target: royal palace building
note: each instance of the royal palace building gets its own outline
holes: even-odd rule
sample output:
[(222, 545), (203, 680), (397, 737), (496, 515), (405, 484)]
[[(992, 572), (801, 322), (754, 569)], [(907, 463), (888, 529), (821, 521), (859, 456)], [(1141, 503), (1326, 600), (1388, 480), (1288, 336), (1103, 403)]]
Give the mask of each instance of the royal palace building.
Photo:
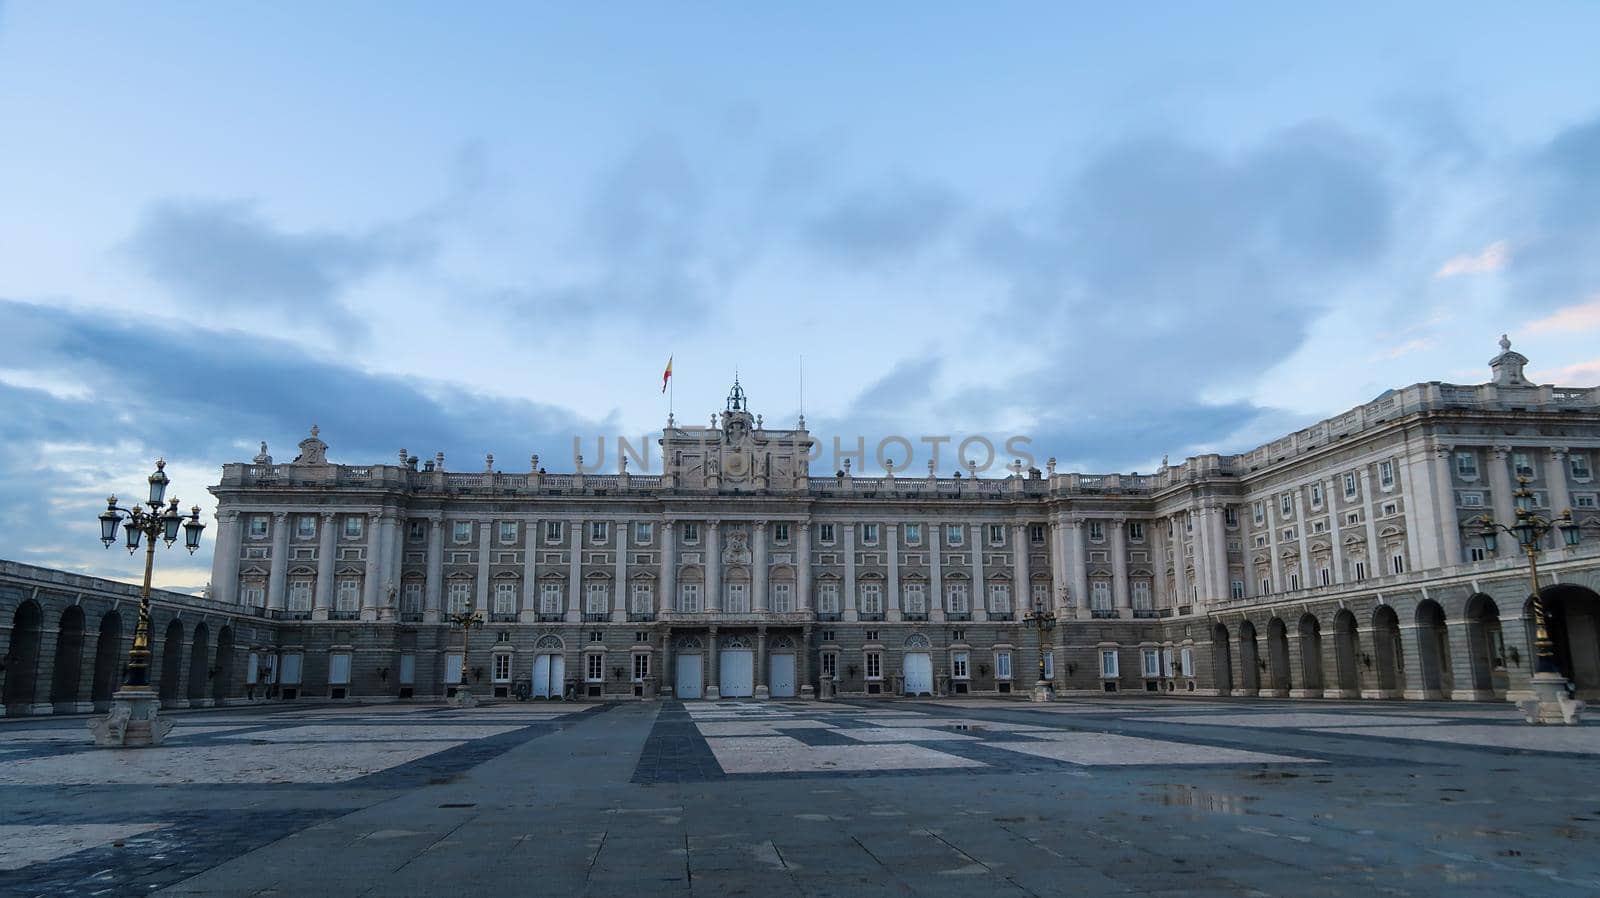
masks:
[[(1503, 339), (1486, 384), (1417, 383), (1240, 455), (1197, 455), (1147, 474), (1080, 474), (1013, 463), (999, 476), (900, 472), (854, 477), (848, 464), (819, 476), (807, 429), (768, 429), (737, 384), (709, 426), (667, 425), (658, 443), (661, 474), (605, 473), (545, 473), (535, 455), (525, 471), (447, 469), (442, 453), (425, 462), (403, 451), (393, 464), (335, 464), (315, 427), (293, 461), (226, 464), (220, 481), (211, 594), (156, 597), (154, 676), (170, 705), (297, 699), (428, 700), (465, 688), (481, 695), (593, 699), (871, 696), (1030, 693), (1041, 678), (1056, 692), (1121, 692), (1385, 699), (1507, 700), (1527, 693), (1533, 662), (1528, 555), (1510, 538), (1486, 547), (1479, 518), (1514, 521), (1520, 486), (1533, 513), (1600, 526), (1600, 389), (1541, 386), (1524, 379), (1525, 359)], [(6, 562), (0, 573), (7, 713), (86, 710), (109, 699), (131, 636), (134, 598), (124, 585)], [(1538, 563), (1561, 668), (1583, 694), (1600, 692), (1600, 531), (1571, 547), (1552, 532)]]

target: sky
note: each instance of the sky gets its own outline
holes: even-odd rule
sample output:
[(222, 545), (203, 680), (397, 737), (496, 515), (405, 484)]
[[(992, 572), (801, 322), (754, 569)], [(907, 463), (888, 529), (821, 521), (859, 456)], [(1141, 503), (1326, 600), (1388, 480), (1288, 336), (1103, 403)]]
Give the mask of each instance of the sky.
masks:
[[(826, 446), (888, 436), (1027, 437), (1034, 462), (1071, 472), (1152, 471), (1163, 457), (1243, 450), (1412, 382), (1484, 382), (1500, 334), (1508, 333), (1539, 383), (1600, 384), (1600, 178), (1600, 5), (1575, 3), (1195, 4), (1116, 9), (1086, 4), (654, 4), (402, 3), (58, 4), (0, 4), (0, 558), (124, 579), (137, 576), (136, 561), (98, 544), (96, 518), (107, 494), (138, 495), (157, 455), (167, 458), (173, 493), (211, 515), (222, 463), (251, 460), (263, 440), (281, 463), (316, 422), (335, 462), (368, 464), (443, 451), (450, 469), (524, 471), (533, 452), (549, 470), (570, 470), (573, 438), (643, 441), (666, 421), (661, 369), (673, 357), (673, 410), (682, 424), (706, 424), (737, 374), (768, 427), (791, 427), (800, 413)], [(210, 578), (209, 536), (201, 553), (161, 555), (156, 583), (196, 590)]]

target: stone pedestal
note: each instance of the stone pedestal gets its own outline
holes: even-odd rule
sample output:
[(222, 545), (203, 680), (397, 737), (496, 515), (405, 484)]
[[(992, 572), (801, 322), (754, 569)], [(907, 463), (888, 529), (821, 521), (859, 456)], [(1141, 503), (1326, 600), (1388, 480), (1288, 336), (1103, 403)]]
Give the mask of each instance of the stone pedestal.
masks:
[(817, 696), (818, 700), (826, 701), (831, 700), (834, 694), (834, 678), (826, 674), (820, 675), (820, 690)]
[(758, 701), (764, 701), (770, 699), (770, 690), (768, 686), (764, 685), (759, 685), (754, 688), (754, 699)]
[(1047, 681), (1040, 680), (1035, 683), (1032, 693), (1032, 701), (1038, 703), (1049, 702), (1053, 700), (1053, 695), (1051, 687)]
[(474, 707), (478, 704), (478, 699), (472, 692), (464, 687), (459, 687), (456, 691), (454, 695), (450, 697), (449, 703), (457, 707), (469, 708)]
[(799, 697), (802, 699), (807, 700), (815, 699), (817, 697), (812, 686), (807, 684), (800, 687)]
[(1534, 675), (1532, 682), (1534, 698), (1518, 702), (1517, 706), (1521, 709), (1527, 722), (1532, 724), (1577, 725), (1585, 702), (1569, 698), (1567, 692), (1567, 680), (1558, 673), (1542, 672)]
[(708, 686), (705, 690), (705, 698), (708, 700), (720, 700), (720, 686)]
[(173, 722), (159, 716), (160, 700), (153, 690), (134, 690), (124, 689), (113, 694), (111, 709), (107, 715), (89, 720), (88, 727), (93, 734), (97, 746), (123, 748), (160, 746), (173, 726)]

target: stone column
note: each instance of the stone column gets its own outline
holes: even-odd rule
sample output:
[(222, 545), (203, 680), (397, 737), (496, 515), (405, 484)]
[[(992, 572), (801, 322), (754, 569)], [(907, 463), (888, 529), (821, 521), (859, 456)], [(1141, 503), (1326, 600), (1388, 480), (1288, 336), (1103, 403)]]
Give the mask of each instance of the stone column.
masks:
[(811, 588), (812, 558), (811, 551), (811, 523), (809, 519), (801, 519), (797, 524), (797, 549), (795, 561), (796, 579), (796, 610), (806, 612), (812, 609)]
[(538, 611), (537, 557), (540, 535), (540, 522), (536, 519), (524, 522), (524, 553), (520, 603), (518, 619), (520, 623), (536, 623)]
[[(659, 566), (659, 588), (660, 594), (656, 597), (658, 618), (663, 618), (676, 607), (676, 561), (675, 554), (676, 521), (670, 518), (664, 518), (660, 524), (661, 532)], [(670, 632), (668, 638), (670, 642)]]
[(1334, 584), (1341, 584), (1345, 582), (1343, 543), (1341, 533), (1341, 515), (1335, 499), (1335, 478), (1330, 477), (1325, 483), (1324, 489), (1329, 510), (1330, 526), (1329, 530)]
[(484, 521), (479, 524), (479, 539), (475, 589), (475, 607), (483, 616), (485, 622), (493, 612), (490, 602), (490, 561), (494, 538), (492, 521)]
[(1312, 576), (1309, 543), (1309, 522), (1305, 513), (1304, 489), (1296, 486), (1293, 493), (1293, 499), (1297, 526), (1301, 588), (1309, 588), (1317, 582)]
[(1147, 537), (1152, 548), (1154, 579), (1152, 586), (1152, 600), (1154, 607), (1161, 608), (1171, 607), (1174, 603), (1169, 595), (1166, 574), (1168, 540), (1165, 519), (1159, 518), (1147, 523), (1150, 531)]
[(1191, 594), (1188, 583), (1185, 549), (1185, 522), (1181, 515), (1173, 515), (1171, 519), (1174, 537), (1173, 543), (1174, 565), (1174, 586), (1176, 593), (1175, 605), (1187, 605), (1191, 603)]
[(1365, 528), (1366, 550), (1369, 577), (1383, 576), (1387, 569), (1384, 565), (1388, 562), (1381, 556), (1381, 547), (1378, 543), (1374, 504), (1372, 498), (1368, 473), (1363, 467), (1359, 473), (1359, 483)]
[(943, 591), (941, 554), (945, 539), (943, 524), (936, 521), (928, 524), (929, 536), (929, 588), (932, 594), (928, 597), (929, 605), (929, 622), (938, 623), (946, 620)]
[[(582, 569), (582, 535), (583, 521), (568, 519), (567, 525), (570, 531), (570, 555), (568, 561), (568, 576), (569, 590), (565, 621), (569, 623), (579, 623), (583, 620)], [(578, 657), (579, 664), (583, 663), (583, 656), (581, 652)]]
[(239, 511), (217, 511), (218, 528), (214, 545), (212, 584), (212, 595), (218, 602), (237, 604), (240, 600), (238, 585), (239, 563), (241, 551), (241, 530), (239, 522)]
[(334, 586), (336, 555), (336, 514), (332, 512), (322, 512), (319, 516), (319, 542), (316, 580), (312, 616), (313, 620), (328, 620)]
[(1066, 571), (1065, 530), (1058, 515), (1048, 522), (1051, 577), (1051, 607), (1059, 613), (1064, 605), (1064, 594), (1067, 590)]
[(709, 627), (707, 647), (707, 681), (703, 687), (703, 694), (705, 698), (713, 700), (720, 698), (720, 652), (718, 642), (718, 628), (713, 625)]
[(1199, 605), (1207, 601), (1211, 595), (1215, 564), (1212, 554), (1212, 546), (1209, 536), (1209, 523), (1204, 506), (1196, 505), (1189, 514), (1194, 525), (1193, 537), (1195, 568), (1195, 579), (1193, 585), (1198, 594), (1194, 604)]
[(812, 627), (805, 625), (802, 629), (802, 637), (798, 646), (796, 663), (797, 669), (797, 697), (814, 697), (814, 691), (810, 681), (809, 662), (812, 653), (811, 640)]
[(1229, 583), (1230, 577), (1224, 509), (1223, 505), (1213, 505), (1205, 511), (1209, 518), (1209, 533), (1215, 565), (1211, 601), (1215, 602), (1226, 598), (1231, 594)]
[(1452, 479), (1453, 447), (1448, 445), (1435, 445), (1431, 462), (1431, 473), (1434, 480), (1434, 497), (1438, 511), (1441, 540), (1442, 565), (1449, 566), (1461, 564), (1464, 560), (1461, 531)]
[(754, 613), (763, 614), (769, 610), (768, 597), (768, 577), (769, 573), (768, 550), (768, 521), (758, 520), (752, 524), (752, 548), (751, 607)]
[(424, 622), (435, 623), (440, 622), (443, 596), (442, 527), (442, 516), (436, 514), (429, 519), (424, 616)]
[(1126, 520), (1122, 518), (1114, 518), (1108, 522), (1111, 529), (1111, 548), (1113, 568), (1113, 602), (1118, 618), (1132, 618), (1127, 565), (1126, 534)]
[(1090, 617), (1089, 604), (1089, 590), (1083, 527), (1082, 521), (1074, 517), (1068, 521), (1066, 538), (1073, 585), (1073, 595), (1079, 617), (1086, 618)]
[(1419, 639), (1420, 629), (1415, 622), (1413, 617), (1412, 621), (1401, 618), (1399, 625), (1400, 641), (1403, 656), (1400, 686), (1406, 699), (1425, 700), (1431, 697), (1436, 700), (1443, 697), (1426, 689), (1423, 681)]
[[(1558, 515), (1571, 508), (1571, 503), (1567, 480), (1568, 467), (1567, 463), (1568, 453), (1567, 447), (1561, 446), (1549, 448), (1545, 466), (1549, 495), (1549, 507), (1552, 515)], [(1561, 544), (1559, 532), (1553, 535), (1557, 545)]]
[(842, 526), (844, 538), (845, 571), (843, 615), (843, 621), (858, 621), (858, 615), (856, 571), (855, 535), (856, 525), (853, 521)]
[(721, 580), (721, 554), (720, 521), (714, 519), (706, 522), (705, 588), (706, 592), (704, 607), (707, 612), (720, 612), (722, 607)]
[[(1507, 446), (1494, 446), (1489, 458), (1489, 478), (1491, 486), (1493, 515), (1497, 522), (1508, 525), (1515, 521), (1514, 500), (1513, 493), (1515, 489), (1508, 470), (1508, 460), (1512, 450)], [(1515, 539), (1500, 539), (1495, 555), (1503, 557), (1516, 557), (1521, 551)]]
[(380, 549), (379, 578), (376, 595), (377, 601), (376, 612), (381, 619), (391, 619), (396, 608), (390, 601), (389, 589), (399, 590), (399, 581), (396, 572), (399, 567), (398, 555), (399, 547), (397, 536), (399, 529), (397, 513), (385, 513), (380, 516), (377, 530)]
[(282, 611), (285, 606), (288, 552), (288, 514), (280, 511), (272, 514), (272, 537), (267, 602), (268, 609)]
[(887, 555), (886, 620), (892, 622), (903, 621), (900, 592), (898, 523), (886, 523), (884, 527)]
[(985, 580), (983, 558), (984, 541), (983, 524), (975, 523), (970, 526), (972, 557), (972, 593), (971, 598), (972, 618), (973, 622), (983, 622), (988, 620), (987, 595), (987, 586)]
[(757, 630), (757, 637), (754, 661), (753, 682), (754, 698), (763, 699), (769, 696), (769, 688), (767, 678), (768, 659), (767, 650), (767, 632), (765, 626), (759, 626)]
[(1404, 496), (1403, 510), (1406, 518), (1404, 538), (1407, 549), (1408, 569), (1423, 570), (1438, 566), (1436, 541), (1423, 539), (1424, 534), (1436, 530), (1433, 510), (1430, 506), (1427, 483), (1415, 484), (1410, 477), (1405, 459), (1401, 458), (1394, 462), (1395, 494)]
[[(611, 569), (611, 577), (615, 582), (616, 590), (611, 598), (611, 622), (621, 624), (627, 624), (627, 532), (632, 525), (624, 520), (617, 520), (610, 525), (616, 529), (616, 561)], [(629, 680), (635, 672), (629, 671)], [(632, 655), (629, 655), (629, 663), (632, 663)]]
[[(1281, 509), (1275, 495), (1265, 500), (1268, 504), (1265, 526), (1267, 530), (1271, 584), (1273, 592), (1281, 592), (1287, 587), (1282, 571), (1279, 542), (1278, 542), (1282, 524)], [(1276, 523), (1273, 522), (1276, 515)]]
[(387, 541), (383, 539), (380, 522), (381, 509), (378, 514), (368, 514), (366, 520), (367, 534), (366, 558), (360, 609), (360, 619), (365, 621), (376, 620), (377, 607), (382, 586), (381, 579), (385, 570), (382, 557)]
[(1024, 611), (1031, 608), (1031, 587), (1029, 557), (1031, 549), (1027, 524), (1020, 523), (1013, 526), (1014, 553), (1013, 558), (1013, 576), (1015, 583), (1013, 590), (1013, 608), (1019, 620)]

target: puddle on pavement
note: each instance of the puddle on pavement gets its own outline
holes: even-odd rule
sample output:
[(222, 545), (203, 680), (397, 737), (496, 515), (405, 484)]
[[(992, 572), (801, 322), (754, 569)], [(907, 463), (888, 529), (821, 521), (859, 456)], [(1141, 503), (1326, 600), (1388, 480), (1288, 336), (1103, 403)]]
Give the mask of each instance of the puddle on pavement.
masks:
[(1254, 813), (1247, 808), (1248, 804), (1259, 800), (1258, 796), (1228, 794), (1220, 793), (1185, 784), (1164, 784), (1159, 792), (1143, 794), (1144, 800), (1171, 807), (1187, 807), (1219, 814), (1242, 815)]

